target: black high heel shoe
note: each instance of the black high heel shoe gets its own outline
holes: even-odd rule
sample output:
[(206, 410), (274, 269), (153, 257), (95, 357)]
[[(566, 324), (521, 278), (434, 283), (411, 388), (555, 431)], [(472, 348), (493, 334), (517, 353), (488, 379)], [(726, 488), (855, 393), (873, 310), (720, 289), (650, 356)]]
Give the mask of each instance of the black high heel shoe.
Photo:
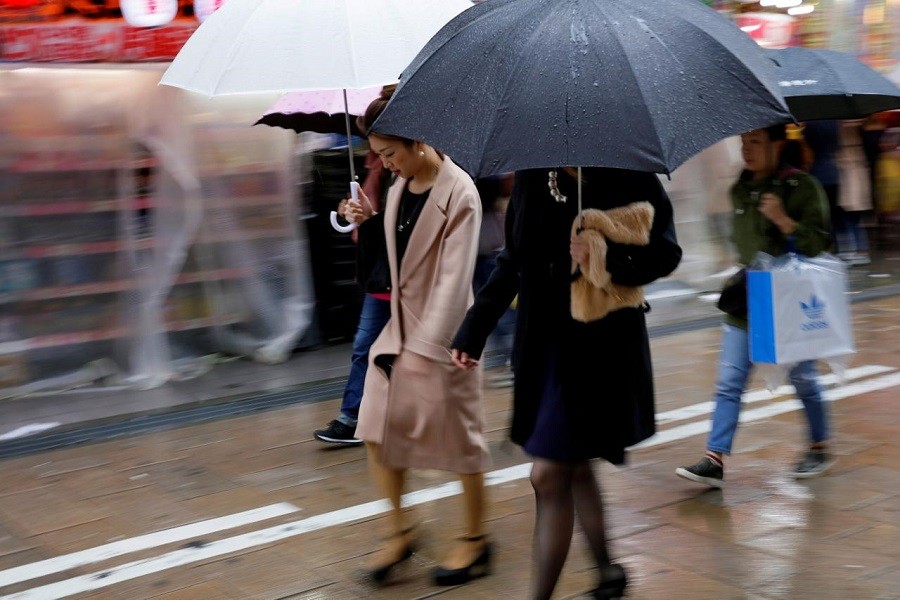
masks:
[[(393, 569), (411, 557), (414, 553), (414, 544), (409, 541), (398, 559), (390, 563), (371, 569), (369, 573), (370, 578), (376, 583), (380, 584), (385, 582)], [(400, 532), (386, 538), (386, 540), (390, 540), (396, 537), (405, 536), (409, 534), (413, 531), (414, 527), (410, 527)]]
[[(439, 566), (434, 569), (432, 575), (435, 584), (439, 586), (453, 586), (465, 584), (473, 579), (488, 575), (490, 571), (490, 567), (492, 548), (490, 543), (485, 543), (484, 547), (472, 563), (464, 567), (456, 569), (449, 569)], [(472, 542), (478, 542), (484, 540), (485, 535), (462, 538), (463, 541)]]
[(611, 563), (600, 568), (601, 579), (600, 585), (592, 592), (594, 600), (616, 600), (622, 598), (627, 584), (627, 578), (625, 570), (621, 565), (615, 563)]

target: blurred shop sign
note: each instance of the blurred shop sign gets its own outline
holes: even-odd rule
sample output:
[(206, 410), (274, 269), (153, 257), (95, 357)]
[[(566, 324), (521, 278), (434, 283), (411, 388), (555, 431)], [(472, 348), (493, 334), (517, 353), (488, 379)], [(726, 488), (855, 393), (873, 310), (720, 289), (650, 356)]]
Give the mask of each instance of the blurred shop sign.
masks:
[(180, 19), (159, 27), (147, 28), (131, 26), (121, 20), (88, 21), (76, 18), (49, 23), (0, 25), (0, 61), (27, 62), (129, 62), (164, 61), (173, 59), (198, 25), (194, 20)]
[(194, 10), (194, 15), (200, 23), (204, 22), (207, 17), (220, 8), (224, 1), (225, 0), (194, 0), (193, 4)]
[(736, 21), (738, 26), (761, 46), (768, 48), (782, 48), (791, 45), (797, 30), (796, 18), (786, 14), (774, 13), (751, 12), (736, 15)]
[(175, 18), (179, 10), (178, 0), (120, 0), (120, 7), (123, 17), (128, 24), (139, 27), (155, 27), (167, 24)]

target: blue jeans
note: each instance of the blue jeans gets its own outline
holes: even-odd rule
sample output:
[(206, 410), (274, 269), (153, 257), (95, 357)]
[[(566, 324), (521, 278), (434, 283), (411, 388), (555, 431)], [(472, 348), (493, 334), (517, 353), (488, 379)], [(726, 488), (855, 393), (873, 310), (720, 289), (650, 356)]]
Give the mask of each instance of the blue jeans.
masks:
[[(749, 353), (748, 331), (725, 323), (723, 328), (719, 361), (712, 426), (707, 445), (707, 450), (730, 454), (740, 415), (741, 399), (752, 369)], [(818, 386), (816, 365), (814, 361), (804, 361), (793, 367), (789, 373), (790, 381), (803, 404), (809, 427), (810, 438), (813, 443), (823, 442), (829, 438), (828, 415)]]
[[(515, 330), (515, 323), (516, 319), (514, 311), (510, 307), (502, 315), (491, 335), (494, 349), (500, 351), (507, 360), (510, 356)], [(475, 294), (486, 284), (496, 266), (496, 257), (498, 253), (487, 255), (481, 255), (477, 256), (473, 280), (473, 287)]]
[(355, 426), (358, 416), (363, 393), (365, 378), (368, 366), (369, 350), (390, 318), (391, 314), (389, 300), (381, 300), (366, 293), (363, 303), (358, 326), (354, 339), (351, 366), (344, 393), (338, 420), (346, 425)]

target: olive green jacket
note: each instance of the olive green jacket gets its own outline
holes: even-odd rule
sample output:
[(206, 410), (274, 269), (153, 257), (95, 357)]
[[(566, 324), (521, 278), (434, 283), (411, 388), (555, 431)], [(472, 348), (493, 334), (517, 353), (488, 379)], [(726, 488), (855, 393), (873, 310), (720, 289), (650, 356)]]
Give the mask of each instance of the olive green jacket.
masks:
[[(741, 264), (748, 265), (759, 251), (776, 257), (789, 252), (788, 237), (792, 238), (794, 251), (805, 256), (815, 256), (829, 249), (831, 242), (831, 227), (827, 197), (818, 181), (812, 176), (796, 169), (787, 168), (780, 171), (778, 176), (754, 181), (748, 172), (744, 173), (731, 189), (731, 198), (733, 209), (733, 229), (732, 238)], [(790, 236), (785, 236), (778, 227), (759, 212), (760, 198), (768, 192), (781, 198), (786, 212), (797, 224), (797, 230)], [(748, 321), (727, 315), (726, 322), (746, 329)]]

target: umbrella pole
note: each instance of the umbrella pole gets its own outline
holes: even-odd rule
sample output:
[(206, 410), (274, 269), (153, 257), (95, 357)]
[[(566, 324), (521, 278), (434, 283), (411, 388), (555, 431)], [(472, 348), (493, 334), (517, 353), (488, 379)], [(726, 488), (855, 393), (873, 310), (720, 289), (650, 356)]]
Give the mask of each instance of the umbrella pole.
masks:
[[(350, 185), (350, 196), (353, 201), (358, 201), (358, 192), (359, 186), (356, 180), (355, 168), (353, 158), (352, 139), (349, 110), (346, 89), (342, 89), (345, 108), (345, 120), (351, 178)], [(330, 221), (333, 228), (340, 233), (348, 233), (356, 228), (356, 224), (341, 225), (338, 223), (336, 211), (331, 211), (330, 216)]]
[(348, 153), (350, 166), (351, 182), (357, 182), (353, 157), (352, 138), (349, 109), (346, 88), (342, 90), (343, 94), (343, 98), (345, 109), (345, 119), (346, 133), (348, 145)]
[(577, 200), (578, 218), (583, 221), (582, 212), (582, 168), (580, 165), (577, 169), (577, 184), (578, 196)]

